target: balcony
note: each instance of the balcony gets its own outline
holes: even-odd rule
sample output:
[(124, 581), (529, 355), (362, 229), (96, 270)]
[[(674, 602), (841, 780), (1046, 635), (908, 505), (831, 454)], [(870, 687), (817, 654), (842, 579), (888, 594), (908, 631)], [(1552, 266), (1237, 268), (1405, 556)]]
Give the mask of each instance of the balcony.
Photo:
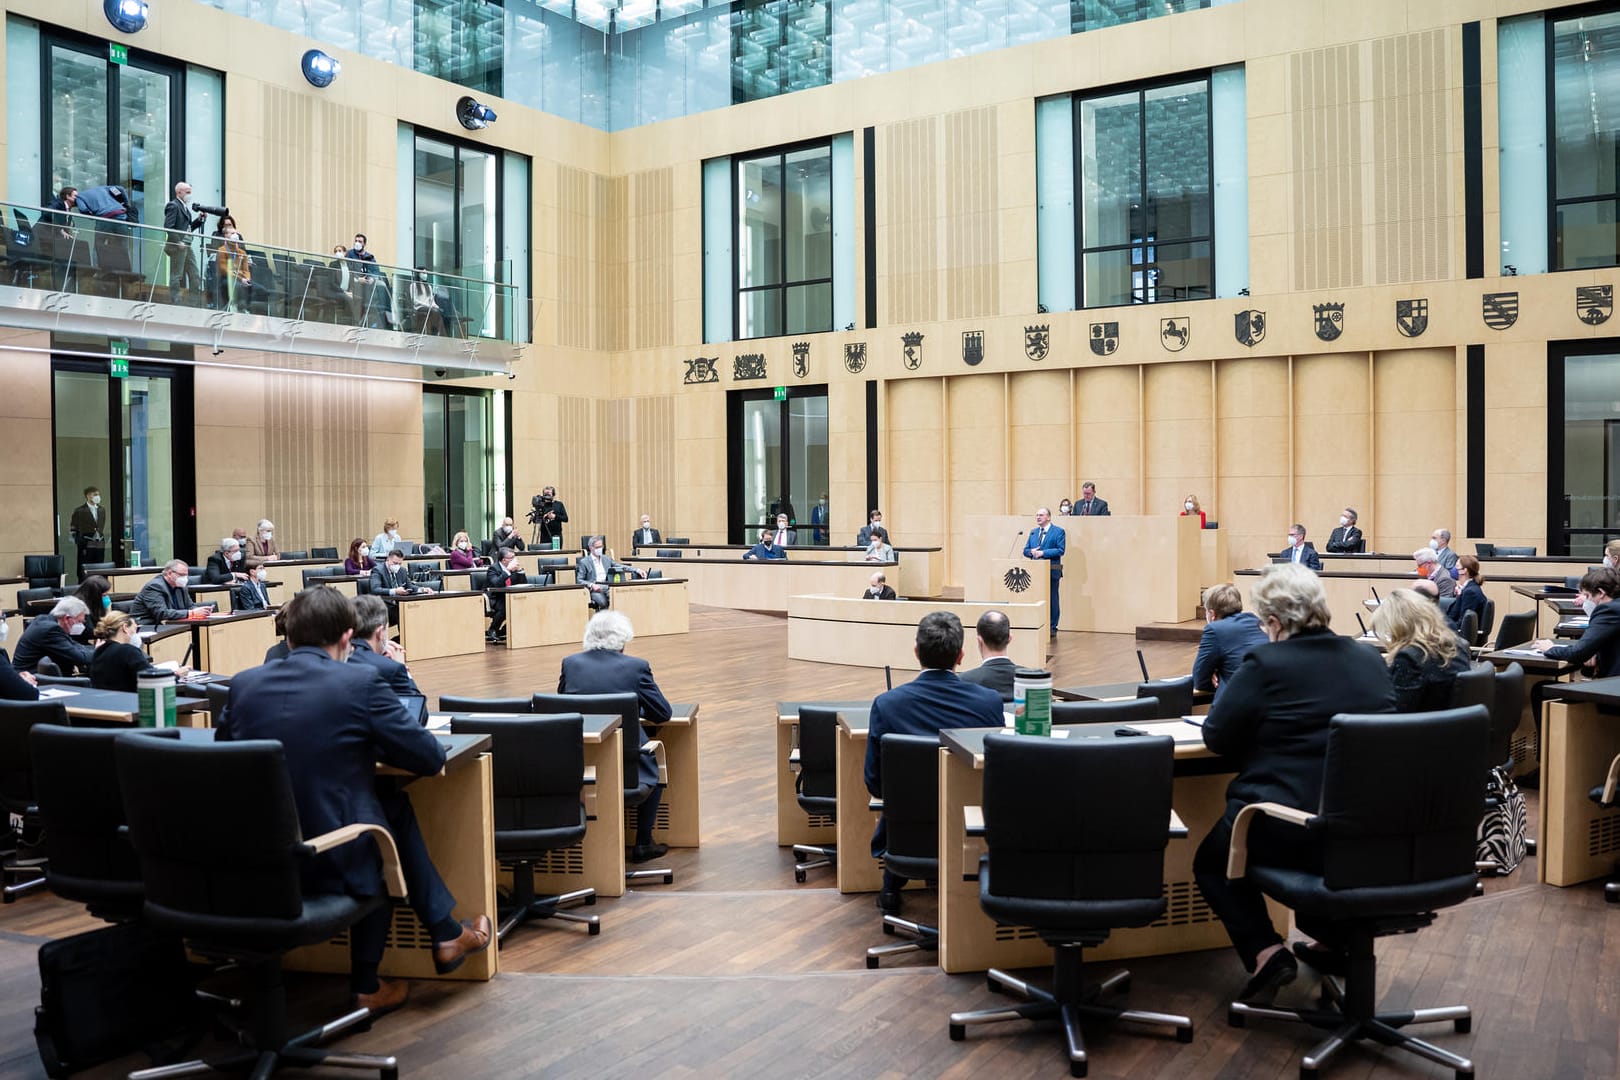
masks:
[(390, 266), (271, 246), (0, 202), (0, 326), (187, 343), (211, 348), (322, 357), (392, 366), (391, 374), (456, 378), (508, 373), (523, 354), (527, 328), (525, 302), (513, 284)]

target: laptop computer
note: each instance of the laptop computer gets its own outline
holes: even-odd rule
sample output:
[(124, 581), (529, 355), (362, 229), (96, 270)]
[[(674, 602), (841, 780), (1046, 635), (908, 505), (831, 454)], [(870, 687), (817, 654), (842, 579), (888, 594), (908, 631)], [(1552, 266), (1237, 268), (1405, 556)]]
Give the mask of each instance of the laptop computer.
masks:
[(401, 704), (412, 718), (417, 721), (420, 726), (426, 727), (428, 720), (428, 699), (425, 695), (405, 694), (399, 694), (398, 697)]

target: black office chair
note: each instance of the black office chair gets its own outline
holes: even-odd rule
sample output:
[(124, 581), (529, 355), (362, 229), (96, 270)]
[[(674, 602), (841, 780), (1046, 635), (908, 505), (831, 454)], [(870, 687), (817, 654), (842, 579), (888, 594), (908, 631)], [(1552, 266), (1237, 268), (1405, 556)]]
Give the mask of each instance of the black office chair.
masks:
[(1193, 703), (1193, 682), (1191, 674), (1177, 678), (1147, 681), (1139, 684), (1136, 691), (1137, 698), (1155, 698), (1159, 701), (1157, 719), (1177, 719), (1192, 713)]
[(1535, 611), (1509, 614), (1502, 618), (1494, 646), (1495, 651), (1516, 647), (1532, 640), (1535, 633), (1537, 615)]
[(337, 560), (341, 557), (337, 547), (312, 547), (310, 550), (310, 557), (317, 559), (322, 559)]
[(1159, 719), (1159, 699), (1149, 696), (1129, 700), (1111, 701), (1051, 702), (1051, 721), (1054, 726), (1095, 723), (1116, 725), (1148, 723)]
[(24, 576), (28, 578), (30, 589), (43, 587), (58, 588), (62, 587), (64, 572), (64, 559), (58, 555), (24, 555)]
[(280, 552), (280, 558), (284, 560), (305, 560), (310, 557), (308, 550), (289, 550)]
[(1504, 876), (1515, 870), (1526, 856), (1535, 852), (1536, 841), (1528, 835), (1528, 815), (1525, 797), (1514, 782), (1513, 737), (1522, 719), (1524, 700), (1524, 669), (1516, 662), (1495, 673), (1487, 760), (1489, 765), (1484, 812), (1477, 831), (1476, 871)]
[(1477, 611), (1469, 611), (1463, 616), (1457, 631), (1457, 636), (1471, 647), (1478, 638), (1479, 616)]
[(1477, 636), (1469, 642), (1474, 646), (1482, 646), (1488, 641), (1491, 633), (1495, 626), (1496, 612), (1496, 602), (1488, 597), (1485, 602), (1479, 622)]
[(674, 549), (660, 548), (656, 550), (656, 558), (677, 559), (682, 558), (684, 552)]
[(459, 714), (528, 714), (534, 711), (531, 697), (497, 698), (481, 698), (450, 695), (440, 695), (438, 701), (440, 713)]
[[(1476, 893), (1475, 837), (1485, 786), (1490, 717), (1484, 706), (1404, 715), (1337, 715), (1330, 721), (1320, 808), (1314, 811), (1265, 803), (1246, 805), (1235, 819), (1227, 875), (1231, 880), (1248, 876), (1263, 892), (1294, 911), (1300, 929), (1314, 938), (1342, 943), (1346, 966), (1344, 981), (1324, 977), (1321, 1007), (1298, 1009), (1231, 1003), (1228, 1023), (1242, 1028), (1250, 1018), (1306, 1023), (1333, 1033), (1301, 1060), (1301, 1075), (1313, 1075), (1345, 1044), (1363, 1039), (1408, 1051), (1452, 1069), (1458, 1077), (1473, 1077), (1472, 1062), (1401, 1031), (1409, 1024), (1451, 1021), (1459, 1034), (1471, 1030), (1471, 1011), (1464, 1005), (1377, 1013), (1375, 939), (1384, 935), (1414, 932), (1431, 924), (1438, 909), (1461, 903)], [(1265, 864), (1263, 854), (1246, 852), (1248, 828), (1259, 813), (1301, 826), (1319, 838), (1322, 868), (1317, 872)]]
[[(61, 898), (86, 905), (92, 915), (113, 923), (137, 918), (145, 895), (139, 864), (123, 830), (126, 823), (114, 752), (118, 730), (83, 730), (38, 723), (29, 734), (34, 789), (49, 862), (46, 868), (46, 886)], [(142, 734), (148, 737), (178, 739), (178, 729), (156, 729)]]
[(1496, 546), (1492, 555), (1499, 558), (1512, 557), (1534, 557), (1537, 551), (1536, 547), (1508, 546), (1510, 547)]
[(1458, 674), (1453, 680), (1448, 707), (1453, 709), (1479, 705), (1489, 709), (1493, 707), (1496, 691), (1496, 670), (1492, 664), (1483, 661), (1473, 663), (1467, 671)]
[(0, 853), (0, 879), (6, 882), (0, 893), (0, 900), (9, 904), (18, 897), (47, 887), (48, 860), (37, 801), (29, 747), (30, 733), (35, 726), (45, 724), (67, 727), (68, 719), (65, 706), (55, 701), (18, 702), (0, 700), (0, 809), (8, 815), (23, 820), (21, 829), (0, 828), (0, 837), (7, 838)]
[(211, 683), (205, 685), (205, 692), (210, 718), (210, 726), (217, 729), (221, 726), (229, 702), (230, 688), (228, 683)]
[(586, 924), (590, 936), (601, 932), (598, 915), (578, 915), (563, 908), (596, 903), (596, 889), (585, 888), (554, 896), (536, 897), (534, 881), (534, 865), (552, 852), (577, 846), (585, 837), (587, 816), (583, 800), (585, 776), (581, 714), (519, 717), (456, 717), (450, 726), (454, 734), (490, 734), (493, 738), (493, 806), (495, 854), (498, 865), (512, 869), (513, 886), (508, 905), (500, 911), (497, 939), (503, 943), (511, 930), (531, 919), (555, 919)]
[(443, 583), (440, 564), (431, 562), (412, 562), (407, 565), (410, 581), (417, 585), (432, 589), (436, 592), (443, 591)]
[(668, 544), (681, 544), (683, 545), (690, 544), (689, 538), (684, 537), (668, 536), (663, 541)]
[(95, 562), (83, 564), (84, 577), (88, 577), (97, 574), (103, 574), (109, 570), (116, 569), (117, 564), (113, 562)]
[[(1589, 798), (1599, 806), (1605, 809), (1612, 809), (1620, 804), (1620, 756), (1616, 756), (1610, 763), (1603, 783), (1592, 788), (1589, 793)], [(1605, 885), (1605, 900), (1611, 903), (1620, 903), (1620, 860), (1617, 860), (1615, 870), (1610, 879)]]
[[(131, 1080), (251, 1068), (255, 1077), (268, 1077), (281, 1066), (312, 1068), (327, 1066), (378, 1071), (383, 1080), (398, 1080), (397, 1058), (328, 1051), (314, 1045), (371, 1020), (370, 1010), (359, 1009), (302, 1035), (288, 1036), (280, 957), (293, 948), (327, 942), (388, 901), (405, 895), (405, 884), (392, 836), (380, 825), (356, 825), (314, 838), (302, 837), (282, 746), (271, 740), (192, 744), (130, 733), (116, 738), (114, 751), (131, 841), (139, 861), (146, 894), (142, 918), (155, 928), (180, 934), (195, 954), (235, 961), (251, 973), (258, 994), (250, 1027), (236, 1033), (243, 1049), (225, 1061), (197, 1062), (134, 1073)], [(349, 842), (375, 843), (380, 853), (388, 895), (366, 898), (335, 894), (302, 894), (301, 867), (310, 857)]]
[(18, 606), (26, 621), (49, 612), (52, 603), (60, 594), (60, 589), (47, 586), (22, 588), (18, 592)]
[(304, 589), (327, 583), (323, 579), (342, 575), (344, 568), (340, 565), (335, 567), (323, 567), (305, 568), (300, 572)]
[[(938, 784), (940, 741), (937, 736), (889, 734), (882, 739), (882, 799), (873, 806), (882, 810), (886, 835), (885, 869), (908, 879), (937, 883), (939, 872)], [(882, 957), (918, 951), (938, 952), (939, 928), (884, 913), (882, 927), (885, 934), (903, 933), (913, 940), (866, 949), (866, 968), (878, 968)]]
[[(837, 822), (836, 781), (836, 732), (837, 710), (803, 705), (799, 711), (798, 771), (795, 782), (798, 805), (811, 817), (824, 817), (830, 822)], [(804, 884), (809, 870), (824, 867), (836, 867), (839, 852), (836, 845), (795, 844), (791, 850), (798, 861), (794, 868), (795, 882)]]
[(1009, 1019), (1060, 1020), (1066, 1037), (1071, 1076), (1086, 1076), (1088, 1059), (1080, 1024), (1082, 1017), (1169, 1026), (1180, 1042), (1192, 1042), (1192, 1021), (1184, 1016), (1124, 1009), (1099, 1003), (1103, 994), (1128, 987), (1129, 972), (1122, 970), (1089, 987), (1082, 977), (1083, 949), (1104, 942), (1114, 928), (1149, 926), (1167, 911), (1163, 870), (1164, 851), (1171, 834), (1174, 742), (1168, 736), (1076, 741), (1032, 739), (994, 731), (985, 737), (983, 831), (989, 852), (979, 863), (980, 907), (1001, 926), (1028, 926), (1054, 949), (1054, 989), (1044, 990), (992, 968), (987, 975), (991, 990), (1008, 989), (1029, 1000), (1013, 1007), (950, 1014), (950, 1039), (964, 1040), (966, 1026)]
[[(639, 699), (635, 693), (594, 694), (565, 694), (535, 693), (531, 699), (533, 712), (548, 714), (618, 714), (621, 719), (621, 745), (623, 753), (623, 797), (626, 810), (639, 809), (653, 794), (656, 785), (641, 782), (639, 768), (643, 752), (649, 752), (659, 759), (660, 770), (663, 774), (662, 744), (652, 739), (645, 739), (639, 713)], [(659, 880), (664, 884), (673, 884), (673, 871), (666, 868), (644, 867), (636, 869), (627, 869), (626, 882)], [(627, 827), (634, 828), (636, 823), (627, 820)]]

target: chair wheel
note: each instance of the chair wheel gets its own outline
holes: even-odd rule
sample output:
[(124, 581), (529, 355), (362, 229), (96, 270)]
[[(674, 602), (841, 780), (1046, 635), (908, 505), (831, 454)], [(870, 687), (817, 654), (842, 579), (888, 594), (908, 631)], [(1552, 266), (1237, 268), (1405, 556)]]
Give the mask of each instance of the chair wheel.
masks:
[(896, 932), (895, 927), (885, 921), (882, 925), (882, 930), (884, 934), (893, 936)]
[(588, 936), (599, 936), (601, 927), (599, 923), (588, 924)]
[(1465, 1017), (1454, 1021), (1454, 1031), (1459, 1034), (1466, 1034), (1471, 1032), (1471, 1017)]
[(1178, 1042), (1185, 1044), (1190, 1044), (1193, 1040), (1194, 1033), (1191, 1027), (1185, 1028), (1176, 1028), (1176, 1038)]
[(597, 902), (597, 897), (593, 892), (593, 894), (585, 898), (584, 902), (585, 906), (595, 906)]
[(795, 881), (798, 883), (804, 883), (807, 878), (806, 872), (801, 870), (795, 870), (794, 875)]
[(1070, 1076), (1082, 1078), (1087, 1077), (1088, 1067), (1088, 1062), (1084, 1061), (1070, 1061)]
[(662, 883), (668, 885), (673, 883), (673, 873), (669, 873), (664, 875)]
[(1246, 1018), (1241, 1014), (1233, 1010), (1229, 1009), (1227, 1018), (1227, 1022), (1230, 1027), (1242, 1029), (1246, 1027)]
[(879, 957), (869, 955), (865, 959), (866, 968), (870, 970), (879, 968)]
[(957, 1024), (949, 1024), (949, 1036), (952, 1041), (961, 1041), (965, 1040), (965, 1025)]

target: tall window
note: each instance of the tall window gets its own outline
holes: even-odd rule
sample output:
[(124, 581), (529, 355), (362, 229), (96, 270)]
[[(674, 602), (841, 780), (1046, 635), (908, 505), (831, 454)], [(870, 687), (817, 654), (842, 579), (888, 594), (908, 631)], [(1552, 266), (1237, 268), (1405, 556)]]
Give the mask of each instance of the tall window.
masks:
[(736, 334), (739, 339), (770, 337), (833, 329), (833, 239), (832, 148), (830, 140), (734, 158), (734, 205), (736, 209)]
[(441, 295), (448, 297), (454, 314), (486, 333), (524, 333), (526, 328), (509, 324), (515, 314), (498, 301), (506, 295), (486, 287), (487, 281), (518, 285), (521, 291), (528, 282), (528, 158), (430, 133), (416, 132), (408, 136), (413, 160), (408, 218), (412, 225), (411, 268), (425, 268)]
[(1548, 479), (1548, 554), (1582, 556), (1593, 562), (1599, 561), (1605, 542), (1620, 535), (1620, 408), (1615, 404), (1613, 389), (1620, 380), (1620, 358), (1611, 342), (1586, 344), (1555, 344), (1550, 348), (1548, 376), (1549, 440)]
[(1077, 255), (1078, 307), (1095, 307), (1208, 298), (1214, 295), (1214, 255), (1209, 78), (1191, 80), (1077, 97), (1075, 150), (1080, 187)]
[(1553, 101), (1553, 151), (1551, 158), (1553, 269), (1576, 269), (1616, 265), (1620, 258), (1620, 164), (1620, 137), (1620, 10), (1551, 21), (1550, 91)]
[(423, 399), (425, 539), (447, 545), (457, 531), (466, 530), (475, 541), (493, 535), (495, 521), (491, 482), (495, 476), (493, 410), (489, 391), (425, 387)]

